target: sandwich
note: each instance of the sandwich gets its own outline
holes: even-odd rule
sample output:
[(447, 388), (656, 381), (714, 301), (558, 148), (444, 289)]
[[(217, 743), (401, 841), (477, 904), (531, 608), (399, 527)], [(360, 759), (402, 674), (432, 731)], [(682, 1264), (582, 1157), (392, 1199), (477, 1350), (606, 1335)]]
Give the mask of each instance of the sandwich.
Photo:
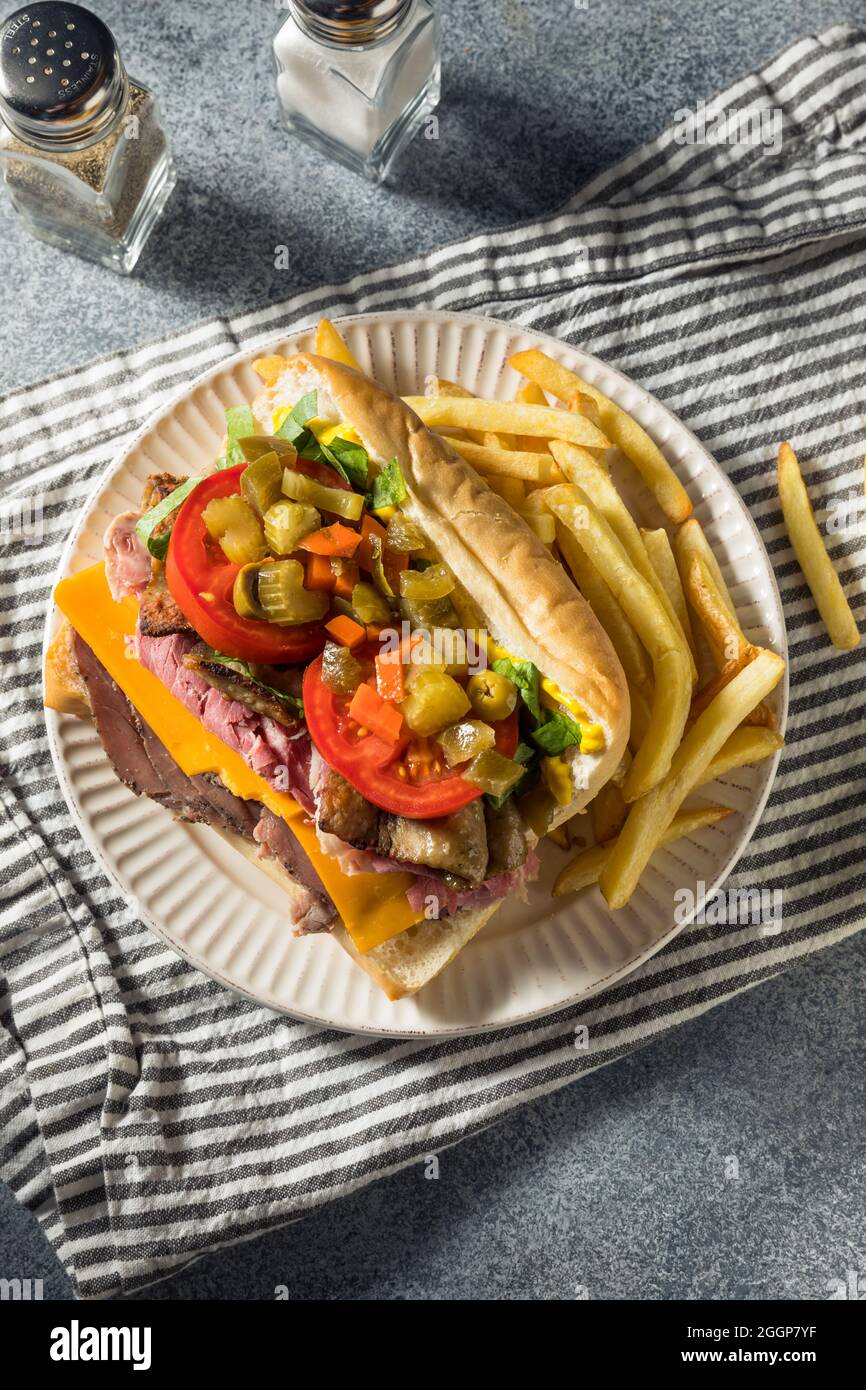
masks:
[(285, 889), (287, 930), (333, 936), (393, 1000), (417, 991), (451, 962), (505, 900), (523, 893), (539, 872), (538, 842), (579, 811), (620, 768), (629, 732), (629, 695), (622, 669), (607, 636), (552, 550), (441, 435), (432, 433), (409, 406), (351, 367), (323, 356), (302, 354), (255, 363), (264, 383), (251, 405), (228, 410), (224, 454), (205, 477), (150, 476), (139, 507), (114, 517), (105, 534), (105, 560), (59, 583), (55, 597), (63, 618), (45, 660), (46, 705), (60, 713), (92, 720), (116, 773), (133, 792), (153, 798), (179, 819), (210, 825)]

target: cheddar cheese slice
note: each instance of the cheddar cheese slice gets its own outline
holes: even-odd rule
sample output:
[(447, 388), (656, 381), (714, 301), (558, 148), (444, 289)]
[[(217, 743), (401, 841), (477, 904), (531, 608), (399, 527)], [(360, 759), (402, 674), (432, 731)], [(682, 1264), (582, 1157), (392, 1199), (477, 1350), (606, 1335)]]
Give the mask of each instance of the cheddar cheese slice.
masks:
[(335, 860), (321, 853), (315, 831), (301, 806), (289, 794), (276, 791), (217, 737), (209, 732), (135, 657), (133, 645), (139, 605), (129, 597), (117, 603), (110, 594), (102, 562), (60, 582), (54, 594), (59, 607), (142, 717), (166, 747), (182, 771), (189, 776), (214, 772), (237, 797), (260, 802), (288, 823), (315, 867), (357, 949), (364, 953), (420, 921), (424, 915), (412, 909), (405, 895), (414, 880), (406, 873), (345, 875)]

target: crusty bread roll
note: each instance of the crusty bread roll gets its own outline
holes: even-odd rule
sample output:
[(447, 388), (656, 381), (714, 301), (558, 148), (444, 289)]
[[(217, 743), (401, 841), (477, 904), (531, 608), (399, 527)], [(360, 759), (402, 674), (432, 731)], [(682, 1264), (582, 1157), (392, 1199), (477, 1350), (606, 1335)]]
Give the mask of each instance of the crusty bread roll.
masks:
[(530, 660), (566, 694), (574, 697), (605, 733), (605, 749), (595, 754), (572, 748), (566, 754), (576, 790), (572, 802), (556, 811), (553, 826), (579, 812), (611, 777), (622, 759), (629, 733), (630, 701), (624, 673), (606, 633), (558, 560), (527, 525), (441, 437), (430, 432), (407, 405), (353, 369), (314, 354), (303, 353), (287, 360), (286, 371), (253, 401), (253, 413), (264, 430), (271, 432), (273, 413), (316, 389), (318, 418), (329, 423), (347, 422), (353, 427), (373, 461), (381, 466), (396, 457), (410, 494), (402, 509), (418, 522), (475, 605), (479, 621), (496, 641), (517, 657)]

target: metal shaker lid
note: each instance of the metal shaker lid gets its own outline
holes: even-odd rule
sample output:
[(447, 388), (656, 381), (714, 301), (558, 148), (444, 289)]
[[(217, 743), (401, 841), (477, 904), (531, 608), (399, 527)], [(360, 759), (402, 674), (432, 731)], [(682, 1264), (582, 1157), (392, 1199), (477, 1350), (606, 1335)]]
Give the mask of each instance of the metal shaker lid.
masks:
[(49, 0), (20, 8), (0, 24), (0, 117), (22, 141), (42, 148), (78, 146), (91, 143), (106, 133), (125, 103), (128, 86), (125, 70), (114, 38), (102, 20), (80, 6), (59, 0)]
[(391, 33), (398, 25), (411, 4), (411, 0), (291, 0), (291, 7), (302, 26), (313, 36), (332, 43), (356, 45), (379, 40)]

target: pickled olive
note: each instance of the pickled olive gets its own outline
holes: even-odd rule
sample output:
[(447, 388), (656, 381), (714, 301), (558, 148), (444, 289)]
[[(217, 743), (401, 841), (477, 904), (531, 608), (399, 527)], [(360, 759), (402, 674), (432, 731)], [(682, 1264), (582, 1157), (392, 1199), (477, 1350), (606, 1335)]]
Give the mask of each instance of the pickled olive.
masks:
[(287, 467), (283, 473), (282, 492), (295, 501), (308, 503), (315, 507), (338, 515), (347, 520), (359, 521), (364, 511), (364, 498), (360, 493), (329, 487)]
[(381, 537), (372, 535), (370, 539), (371, 565), (371, 571), (377, 590), (387, 598), (392, 599), (396, 597), (395, 593), (385, 573), (384, 564), (384, 547)]
[(467, 692), (474, 713), (484, 720), (496, 721), (506, 718), (516, 708), (517, 698), (517, 688), (508, 678), (489, 669), (471, 676), (467, 685)]
[(465, 780), (480, 788), (484, 792), (494, 796), (501, 796), (515, 786), (524, 774), (524, 767), (519, 763), (505, 757), (493, 748), (477, 753), (462, 774)]
[(257, 436), (240, 437), (238, 444), (244, 457), (248, 462), (252, 462), (264, 455), (272, 452), (276, 454), (284, 467), (293, 465), (297, 457), (297, 452), (294, 445), (289, 440), (274, 436)]
[(495, 731), (488, 725), (478, 720), (466, 720), (450, 726), (437, 735), (437, 741), (442, 748), (446, 764), (450, 769), (493, 747), (495, 742)]
[(400, 706), (407, 725), (412, 731), (422, 736), (432, 736), (448, 725), (455, 723), (469, 710), (469, 701), (463, 688), (451, 677), (437, 669), (423, 668), (413, 676), (407, 697)]
[(361, 623), (368, 624), (388, 624), (391, 620), (391, 611), (386, 601), (374, 586), (361, 580), (353, 586), (351, 601), (352, 616), (356, 616)]
[(282, 466), (275, 452), (271, 451), (263, 454), (253, 462), (249, 463), (241, 475), (241, 493), (250, 504), (259, 517), (263, 517), (270, 507), (281, 498)]
[(275, 555), (289, 555), (305, 537), (321, 526), (321, 519), (317, 510), (309, 504), (284, 500), (277, 501), (267, 509), (264, 519), (264, 533), (269, 547)]
[(242, 496), (234, 495), (213, 498), (202, 513), (202, 519), (210, 536), (219, 543), (227, 559), (234, 564), (245, 565), (261, 559), (266, 552), (264, 535), (258, 518), (250, 505)]
[(454, 590), (455, 581), (448, 567), (443, 563), (432, 564), (425, 570), (404, 570), (400, 575), (400, 592), (402, 597), (412, 602), (430, 602), (443, 599)]
[(268, 621), (281, 625), (290, 625), (310, 622), (324, 617), (329, 605), (329, 595), (325, 592), (307, 590), (304, 586), (304, 568), (297, 560), (266, 561), (259, 567), (258, 582), (258, 600)]
[(348, 648), (329, 642), (324, 647), (322, 662), (322, 681), (334, 693), (347, 695), (353, 693), (363, 680), (365, 673), (364, 668), (351, 653)]
[(235, 610), (241, 618), (264, 619), (266, 615), (258, 599), (258, 575), (261, 561), (244, 565), (237, 574), (233, 585), (232, 598)]
[(426, 539), (422, 531), (414, 521), (399, 510), (388, 522), (387, 529), (387, 543), (390, 549), (401, 553), (412, 552), (423, 552), (426, 548)]

